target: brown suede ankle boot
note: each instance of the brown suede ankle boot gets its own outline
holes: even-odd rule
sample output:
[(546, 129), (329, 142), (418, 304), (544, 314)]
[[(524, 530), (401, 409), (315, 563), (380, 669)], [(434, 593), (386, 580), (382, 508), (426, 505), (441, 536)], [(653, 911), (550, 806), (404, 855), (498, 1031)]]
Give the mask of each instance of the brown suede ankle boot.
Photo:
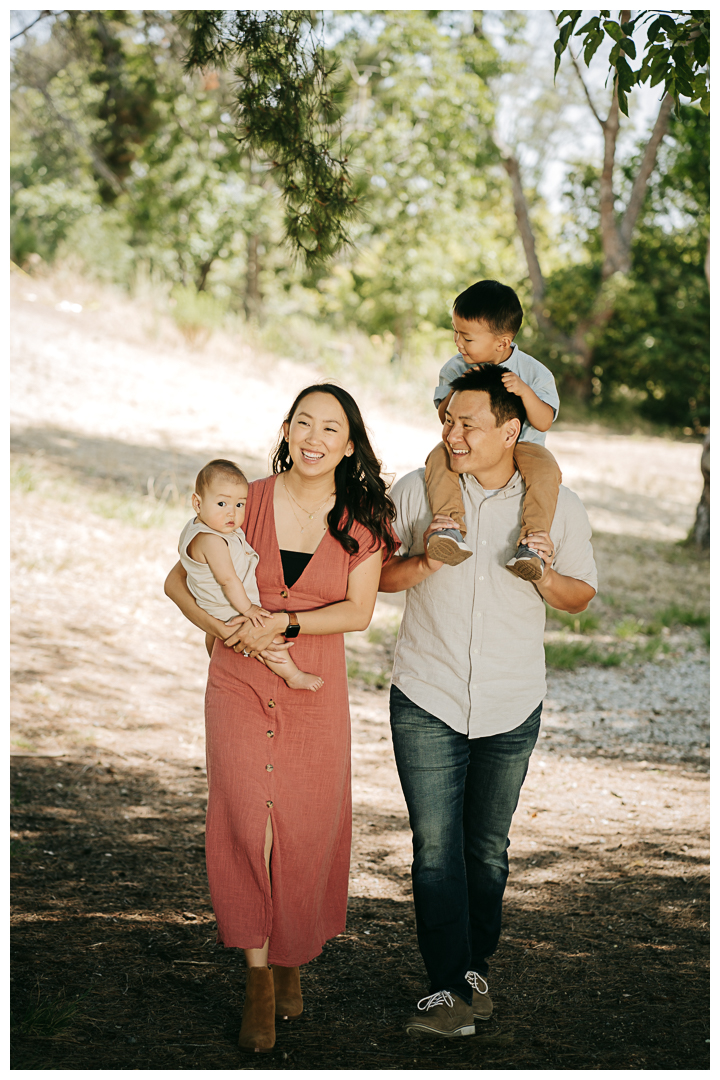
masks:
[(247, 972), (246, 993), (238, 1045), (241, 1050), (252, 1052), (269, 1052), (275, 1045), (275, 1009), (274, 986), (272, 973), (268, 967), (248, 967)]
[(275, 992), (275, 1015), (276, 1019), (292, 1020), (300, 1016), (303, 1010), (303, 1000), (301, 990), (299, 967), (290, 968), (274, 966), (272, 970)]

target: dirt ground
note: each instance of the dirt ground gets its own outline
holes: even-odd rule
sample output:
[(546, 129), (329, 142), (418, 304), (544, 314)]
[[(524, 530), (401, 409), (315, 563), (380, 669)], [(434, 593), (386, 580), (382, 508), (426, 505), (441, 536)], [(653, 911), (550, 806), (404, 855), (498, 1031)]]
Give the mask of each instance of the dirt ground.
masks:
[[(207, 660), (197, 633), (161, 594), (187, 512), (186, 485), (210, 454), (231, 453), (254, 476), (263, 474), (274, 427), (295, 390), (317, 374), (240, 348), (232, 368), (228, 342), (193, 355), (161, 327), (152, 345), (141, 317), (104, 295), (93, 301), (56, 283), (20, 283), (15, 310), (14, 345), (13, 521), (12, 914), (13, 1069), (52, 1069), (381, 1069), (685, 1069), (708, 1069), (707, 958), (708, 902), (707, 649), (693, 625), (666, 627), (662, 654), (634, 653), (618, 667), (588, 666), (549, 674), (544, 726), (514, 821), (503, 936), (490, 973), (495, 1015), (474, 1037), (441, 1044), (405, 1037), (401, 1022), (427, 988), (414, 934), (408, 822), (390, 747), (386, 688), (399, 604), (381, 596), (371, 630), (348, 641), (353, 737), (354, 837), (347, 930), (304, 970), (305, 1013), (279, 1031), (274, 1054), (248, 1057), (236, 1050), (245, 976), (237, 953), (217, 945), (204, 868), (203, 837), (205, 796), (202, 700)], [(699, 611), (707, 601), (708, 562), (678, 548), (699, 493), (698, 445), (574, 429), (557, 431), (555, 449), (570, 484), (583, 496), (593, 521), (601, 580), (597, 642), (612, 638), (619, 614), (642, 623), (669, 601)], [(357, 390), (393, 471), (415, 467), (434, 429), (420, 416), (393, 423), (391, 404)], [(223, 410), (213, 410), (209, 384), (229, 384)], [(235, 441), (230, 428), (234, 406), (249, 420)], [(258, 402), (279, 401), (272, 420), (257, 420)], [(85, 303), (82, 315), (55, 309), (64, 300)], [(213, 432), (202, 428), (203, 408), (218, 421)]]

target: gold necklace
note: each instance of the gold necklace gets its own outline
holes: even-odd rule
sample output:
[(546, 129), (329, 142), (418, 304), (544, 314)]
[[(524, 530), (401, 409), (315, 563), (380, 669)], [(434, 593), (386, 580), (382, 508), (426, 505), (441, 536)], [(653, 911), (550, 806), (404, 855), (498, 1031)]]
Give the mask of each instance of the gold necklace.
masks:
[(336, 494), (335, 490), (328, 496), (315, 508), (311, 511), (309, 511), (296, 500), (290, 491), (286, 483), (285, 474), (283, 474), (283, 488), (293, 503), (306, 514), (308, 515), (309, 520), (313, 520), (316, 513)]

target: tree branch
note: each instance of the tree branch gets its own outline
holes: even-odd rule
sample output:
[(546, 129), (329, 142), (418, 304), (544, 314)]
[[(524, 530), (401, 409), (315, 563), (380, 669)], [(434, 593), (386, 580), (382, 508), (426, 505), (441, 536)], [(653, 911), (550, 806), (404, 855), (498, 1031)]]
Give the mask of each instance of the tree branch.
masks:
[(616, 147), (619, 128), (619, 105), (617, 87), (615, 84), (609, 115), (603, 126), (604, 145), (603, 165), (600, 178), (600, 223), (603, 254), (602, 279), (605, 280), (616, 272), (627, 272), (629, 268), (629, 250), (621, 241), (615, 216), (615, 197), (613, 181)]
[(30, 29), (43, 19), (53, 14), (53, 10), (45, 10), (40, 12), (37, 18), (33, 20), (30, 24), (14, 34), (10, 36), (10, 41), (12, 41), (28, 32)]
[(649, 179), (656, 163), (659, 146), (668, 129), (669, 119), (674, 102), (670, 95), (666, 94), (661, 101), (660, 108), (650, 137), (646, 145), (641, 165), (634, 181), (629, 201), (621, 222), (619, 232), (622, 243), (629, 251), (633, 233), (645, 196)]
[(501, 156), (502, 163), (511, 181), (516, 221), (525, 253), (532, 288), (534, 305), (540, 310), (545, 293), (545, 284), (537, 255), (535, 237), (529, 217), (528, 208), (521, 181), (519, 163), (512, 151), (496, 137), (495, 141)]
[(568, 50), (573, 65), (585, 95), (588, 104), (600, 127), (604, 129), (605, 123), (600, 116), (596, 109), (576, 58), (568, 45)]

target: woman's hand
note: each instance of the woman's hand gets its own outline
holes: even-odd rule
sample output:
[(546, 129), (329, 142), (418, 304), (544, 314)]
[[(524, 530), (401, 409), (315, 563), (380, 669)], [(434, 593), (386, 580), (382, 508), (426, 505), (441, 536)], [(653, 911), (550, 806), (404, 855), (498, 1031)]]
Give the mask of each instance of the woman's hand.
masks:
[(278, 634), (283, 634), (288, 625), (289, 617), (285, 612), (277, 612), (268, 619), (264, 627), (255, 627), (250, 620), (244, 620), (242, 625), (238, 626), (235, 631), (225, 638), (224, 646), (233, 648), (237, 652), (243, 652), (254, 657), (269, 647)]
[(275, 638), (270, 648), (262, 651), (260, 657), (267, 662), (279, 664), (287, 663), (288, 651), (294, 646), (295, 641), (286, 641), (281, 635)]

